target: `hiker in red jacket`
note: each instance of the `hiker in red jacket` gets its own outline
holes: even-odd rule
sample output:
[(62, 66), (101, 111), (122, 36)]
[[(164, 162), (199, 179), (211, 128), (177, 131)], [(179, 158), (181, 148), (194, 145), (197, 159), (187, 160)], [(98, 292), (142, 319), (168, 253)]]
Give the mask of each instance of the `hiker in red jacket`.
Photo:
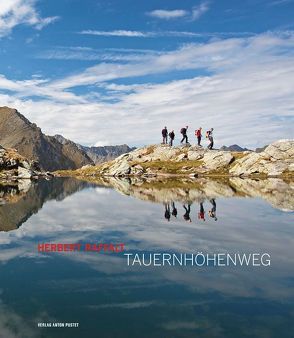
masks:
[(205, 221), (205, 213), (204, 209), (203, 202), (200, 202), (200, 209), (198, 215), (198, 219), (201, 220)]
[(197, 130), (195, 130), (195, 135), (197, 139), (198, 146), (202, 147), (201, 144), (202, 132), (201, 134), (202, 130), (202, 127), (201, 127)]

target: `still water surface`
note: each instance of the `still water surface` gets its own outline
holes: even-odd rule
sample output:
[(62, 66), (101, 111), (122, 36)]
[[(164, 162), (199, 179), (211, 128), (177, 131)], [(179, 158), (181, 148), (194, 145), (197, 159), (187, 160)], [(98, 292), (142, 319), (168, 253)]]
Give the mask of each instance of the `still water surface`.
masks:
[[(48, 338), (65, 337), (149, 337), (294, 337), (294, 331), (294, 214), (287, 209), (274, 207), (263, 198), (231, 197), (212, 194), (208, 196), (186, 189), (177, 194), (149, 189), (147, 193), (141, 188), (135, 193), (126, 195), (109, 187), (82, 182), (71, 179), (55, 179), (34, 184), (24, 193), (6, 188), (0, 209), (0, 337), (44, 337)], [(174, 253), (224, 253), (269, 253), (271, 257), (271, 267), (234, 266), (226, 267), (186, 267), (182, 266), (158, 267), (129, 266), (123, 254), (84, 252), (50, 253), (38, 253), (36, 244), (45, 242), (56, 243), (125, 243), (126, 252), (141, 253), (169, 252)], [(38, 322), (79, 322), (79, 328), (37, 328)]]

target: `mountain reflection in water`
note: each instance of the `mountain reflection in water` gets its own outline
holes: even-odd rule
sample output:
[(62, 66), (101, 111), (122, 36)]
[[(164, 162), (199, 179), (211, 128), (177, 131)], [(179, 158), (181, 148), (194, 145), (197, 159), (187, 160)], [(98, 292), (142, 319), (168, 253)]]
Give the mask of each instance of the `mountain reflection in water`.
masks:
[[(152, 338), (173, 337), (178, 338), (293, 337), (294, 289), (294, 228), (293, 201), (293, 184), (277, 179), (265, 180), (243, 180), (239, 179), (221, 180), (194, 179), (172, 180), (135, 180), (110, 178), (91, 183), (68, 178), (59, 178), (48, 181), (24, 181), (14, 185), (1, 187), (0, 200), (0, 263), (0, 337), (25, 338), (76, 338), (89, 336), (93, 337)], [(271, 257), (271, 267), (238, 266), (234, 267), (153, 267), (127, 266), (125, 257), (121, 254), (75, 252), (69, 253), (37, 253), (38, 242), (45, 243), (125, 243), (127, 252), (136, 253), (239, 253), (268, 252)], [(80, 322), (79, 329), (41, 329), (37, 327), (37, 322)]]
[(57, 179), (32, 181), (28, 180), (21, 180), (18, 182), (12, 183), (8, 185), (0, 185), (0, 231), (8, 231), (16, 229), (22, 225), (26, 220), (41, 209), (45, 203), (51, 200), (61, 201), (68, 196), (76, 192), (92, 185), (88, 183), (69, 178), (61, 179), (55, 178)]
[[(31, 216), (39, 211), (47, 201), (54, 200), (61, 201), (68, 196), (85, 188), (102, 186), (114, 189), (123, 194), (147, 201), (162, 203), (164, 207), (164, 218), (169, 221), (172, 216), (177, 216), (178, 212), (177, 202), (181, 203), (184, 220), (191, 221), (191, 208), (193, 203), (198, 204), (198, 211), (193, 218), (204, 221), (207, 216), (217, 221), (216, 204), (217, 198), (222, 197), (230, 198), (235, 197), (257, 197), (263, 199), (277, 209), (284, 211), (294, 211), (294, 183), (275, 178), (264, 180), (233, 178), (226, 180), (196, 179), (161, 180), (155, 179), (145, 180), (125, 178), (104, 178), (95, 183), (90, 183), (70, 178), (56, 178), (49, 180), (41, 180), (33, 182), (25, 180), (9, 185), (0, 185), (0, 231), (9, 231), (17, 228)], [(205, 201), (209, 204), (207, 213), (204, 209)]]

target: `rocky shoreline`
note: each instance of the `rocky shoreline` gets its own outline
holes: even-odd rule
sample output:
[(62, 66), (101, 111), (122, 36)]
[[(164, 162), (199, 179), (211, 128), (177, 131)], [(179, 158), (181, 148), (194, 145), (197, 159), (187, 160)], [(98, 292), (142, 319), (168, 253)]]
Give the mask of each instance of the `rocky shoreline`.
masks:
[(294, 140), (280, 140), (269, 145), (263, 151), (259, 153), (251, 151), (237, 152), (218, 150), (210, 150), (195, 146), (180, 146), (172, 147), (165, 145), (153, 145), (137, 149), (129, 153), (121, 155), (114, 160), (97, 166), (85, 166), (80, 169), (71, 171), (58, 171), (55, 175), (66, 176), (72, 176), (89, 179), (97, 177), (138, 177), (187, 176), (191, 177), (214, 176), (241, 177), (259, 177), (263, 178), (272, 177), (286, 177), (290, 179), (294, 177)]
[(293, 182), (288, 182), (280, 178), (255, 179), (235, 177), (225, 178), (198, 178), (197, 180), (190, 178), (173, 179), (163, 178), (122, 177), (118, 178), (114, 177), (101, 177), (96, 183), (102, 186), (112, 188), (125, 195), (134, 197), (139, 199), (156, 203), (180, 202), (185, 203), (202, 202), (206, 199), (226, 198), (237, 197), (260, 198), (264, 200), (275, 208), (284, 211), (294, 211), (294, 186)]
[(18, 153), (16, 149), (6, 149), (0, 146), (0, 183), (3, 184), (11, 182), (20, 180), (33, 179), (37, 179), (41, 177), (50, 177), (54, 175), (49, 172), (43, 172), (39, 166), (38, 162), (29, 160)]

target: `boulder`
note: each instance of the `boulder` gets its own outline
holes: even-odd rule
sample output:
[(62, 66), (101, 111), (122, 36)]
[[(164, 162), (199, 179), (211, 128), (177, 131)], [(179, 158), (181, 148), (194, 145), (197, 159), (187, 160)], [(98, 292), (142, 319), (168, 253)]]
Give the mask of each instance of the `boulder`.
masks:
[(209, 151), (204, 154), (203, 161), (206, 167), (210, 170), (218, 170), (226, 167), (234, 160), (233, 156), (230, 152), (224, 151), (210, 150), (212, 151)]
[(131, 171), (131, 167), (127, 160), (123, 160), (114, 163), (105, 174), (107, 175), (114, 176), (124, 176), (129, 175)]
[(144, 168), (140, 165), (136, 165), (132, 167), (130, 173), (130, 175), (140, 175), (144, 174)]
[(193, 161), (202, 159), (204, 156), (205, 150), (202, 148), (198, 148), (194, 150), (194, 149), (188, 151), (188, 159)]
[(239, 176), (244, 175), (245, 176), (255, 174), (263, 174), (269, 176), (278, 176), (286, 172), (294, 172), (294, 140), (281, 140), (271, 144), (267, 147), (260, 153), (251, 153), (246, 156), (242, 158), (237, 160), (234, 166), (230, 169), (230, 174)]
[(29, 169), (25, 168), (19, 166), (18, 169), (18, 178), (21, 179), (31, 179), (34, 175), (33, 171)]
[(272, 161), (284, 160), (290, 158), (294, 159), (294, 141), (292, 140), (281, 140), (271, 144), (261, 153), (264, 158), (268, 157), (267, 156), (268, 154), (269, 159)]
[(179, 155), (178, 155), (175, 160), (176, 162), (180, 162), (188, 159), (188, 158), (187, 154), (183, 153)]

